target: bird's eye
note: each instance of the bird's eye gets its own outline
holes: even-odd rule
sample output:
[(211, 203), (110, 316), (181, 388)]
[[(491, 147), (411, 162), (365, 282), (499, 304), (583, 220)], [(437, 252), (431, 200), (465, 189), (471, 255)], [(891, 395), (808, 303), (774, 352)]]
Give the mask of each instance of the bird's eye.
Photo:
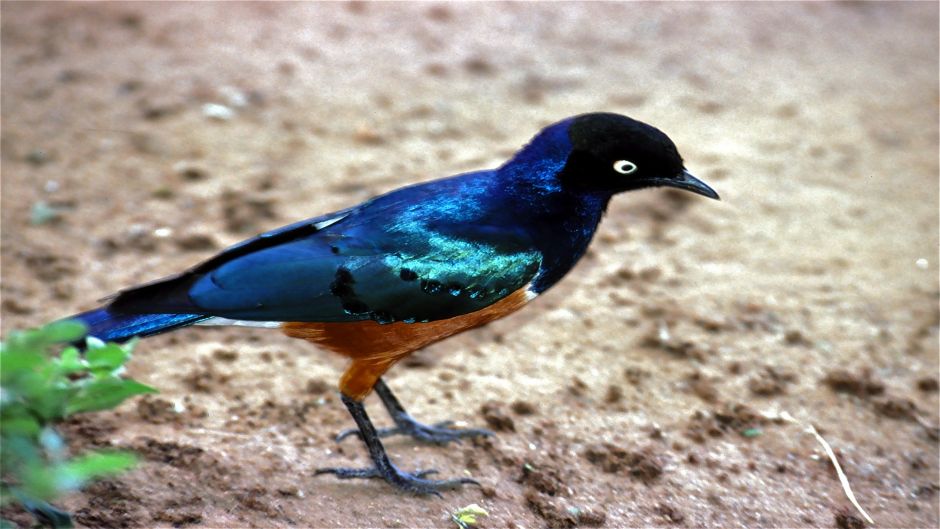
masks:
[(617, 160), (613, 165), (614, 170), (619, 173), (624, 174), (631, 174), (637, 170), (637, 165), (627, 160)]

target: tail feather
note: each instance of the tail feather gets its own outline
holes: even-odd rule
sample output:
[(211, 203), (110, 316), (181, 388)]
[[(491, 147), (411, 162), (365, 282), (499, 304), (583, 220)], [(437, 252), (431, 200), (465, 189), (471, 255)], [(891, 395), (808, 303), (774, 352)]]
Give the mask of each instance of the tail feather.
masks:
[(209, 317), (197, 314), (116, 314), (111, 312), (105, 307), (75, 315), (69, 318), (83, 322), (88, 328), (88, 334), (104, 341), (123, 342), (135, 337), (147, 337), (190, 325)]

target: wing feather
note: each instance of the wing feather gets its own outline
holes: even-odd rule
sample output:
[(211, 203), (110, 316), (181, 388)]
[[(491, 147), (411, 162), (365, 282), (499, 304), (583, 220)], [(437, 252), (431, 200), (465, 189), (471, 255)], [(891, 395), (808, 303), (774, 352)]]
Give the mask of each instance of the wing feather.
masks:
[(525, 232), (516, 226), (511, 209), (500, 205), (488, 190), (496, 173), (482, 171), (403, 188), (351, 208), (286, 226), (240, 243), (180, 275), (122, 292), (109, 304), (109, 310), (127, 313), (190, 313), (246, 321), (327, 322), (375, 320), (381, 323), (435, 321), (471, 313), (485, 308), (528, 285), (540, 269), (542, 256)]

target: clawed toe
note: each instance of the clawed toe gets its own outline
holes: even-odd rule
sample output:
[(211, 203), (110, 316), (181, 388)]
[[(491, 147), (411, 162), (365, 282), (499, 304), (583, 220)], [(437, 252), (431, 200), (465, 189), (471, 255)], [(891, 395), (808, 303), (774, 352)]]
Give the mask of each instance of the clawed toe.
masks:
[[(418, 441), (442, 445), (452, 442), (460, 442), (462, 438), (483, 437), (494, 435), (490, 430), (474, 428), (459, 429), (450, 427), (455, 423), (451, 421), (442, 421), (429, 426), (418, 422), (409, 417), (399, 418), (397, 426), (377, 429), (378, 436), (384, 438), (396, 435), (407, 435)], [(354, 436), (361, 438), (360, 432), (356, 429), (348, 429), (341, 432), (335, 437), (335, 441), (338, 443), (349, 437)]]
[(315, 471), (315, 475), (332, 474), (341, 479), (368, 479), (381, 478), (401, 490), (419, 495), (435, 495), (440, 496), (440, 491), (454, 489), (464, 485), (473, 485), (480, 486), (479, 482), (471, 478), (458, 478), (442, 480), (436, 480), (424, 479), (428, 476), (439, 472), (433, 469), (422, 470), (409, 473), (401, 471), (392, 465), (388, 468), (382, 469), (377, 467), (367, 468), (322, 468)]
[(408, 433), (412, 437), (421, 441), (442, 445), (451, 442), (460, 442), (462, 438), (483, 437), (494, 435), (491, 431), (483, 429), (477, 429), (473, 428), (461, 429), (450, 428), (442, 425), (449, 425), (453, 424), (450, 420), (443, 423), (439, 423), (432, 426), (426, 426), (416, 422), (416, 428)]
[[(337, 443), (341, 442), (348, 437), (353, 436), (359, 437), (361, 440), (361, 435), (358, 429), (352, 428), (341, 431), (333, 440)], [(379, 435), (381, 436), (381, 432)]]

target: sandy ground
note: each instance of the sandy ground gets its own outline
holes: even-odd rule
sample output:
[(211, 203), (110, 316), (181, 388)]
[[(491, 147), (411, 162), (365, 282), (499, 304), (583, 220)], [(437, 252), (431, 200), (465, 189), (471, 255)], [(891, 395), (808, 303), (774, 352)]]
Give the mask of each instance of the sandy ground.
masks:
[[(706, 4), (42, 4), (2, 3), (2, 327), (4, 332), (84, 310), (117, 289), (178, 271), (253, 233), (351, 204), (407, 183), (500, 164), (544, 124), (593, 109), (621, 112), (655, 124), (675, 139), (690, 168), (720, 191), (722, 203), (655, 189), (616, 198), (588, 256), (564, 282), (525, 310), (491, 326), (436, 345), (390, 372), (389, 382), (414, 415), (430, 422), (447, 418), (498, 429), (496, 438), (441, 448), (398, 439), (387, 442), (391, 456), (402, 468), (437, 468), (443, 476), (473, 475), (484, 484), (434, 498), (405, 497), (380, 482), (343, 482), (312, 474), (317, 467), (366, 464), (365, 452), (353, 438), (337, 446), (331, 437), (352, 424), (333, 390), (344, 362), (302, 342), (259, 330), (190, 330), (141, 342), (129, 373), (162, 392), (71, 423), (65, 428), (78, 451), (99, 445), (132, 448), (143, 456), (139, 469), (64, 500), (83, 527), (454, 527), (450, 512), (475, 502), (490, 512), (482, 527), (861, 527), (823, 451), (799, 426), (772, 419), (782, 410), (816, 426), (837, 452), (860, 501), (881, 527), (938, 527), (938, 517), (938, 8), (936, 3)], [(58, 219), (35, 226), (29, 221), (38, 201), (59, 211)], [(380, 425), (388, 422), (373, 397), (369, 406)]]

